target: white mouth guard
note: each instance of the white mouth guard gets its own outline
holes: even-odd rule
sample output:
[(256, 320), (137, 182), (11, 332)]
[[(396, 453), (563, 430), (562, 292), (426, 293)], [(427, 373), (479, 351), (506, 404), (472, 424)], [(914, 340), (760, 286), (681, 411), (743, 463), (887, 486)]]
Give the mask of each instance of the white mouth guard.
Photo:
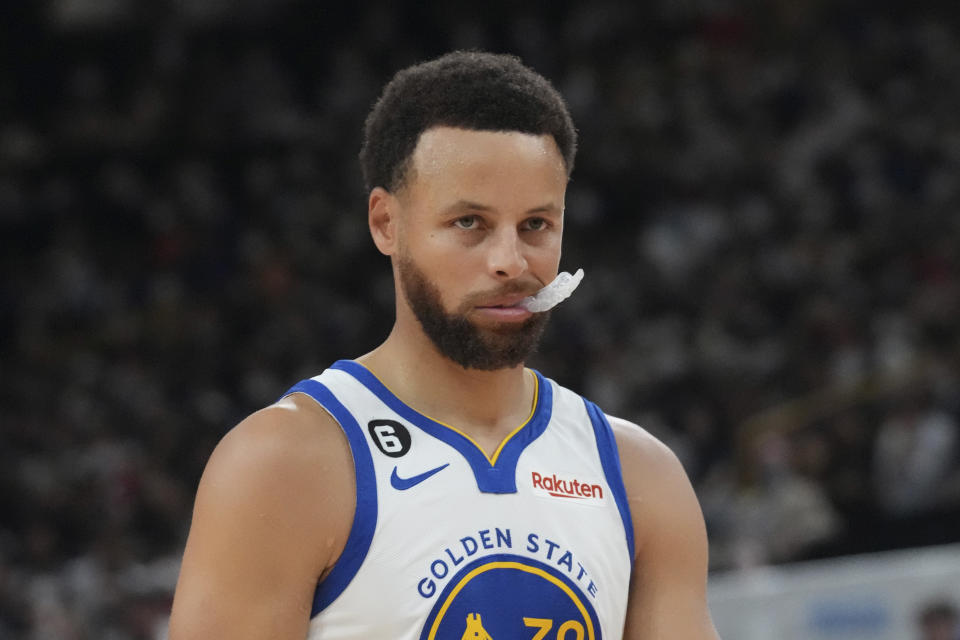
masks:
[(570, 296), (584, 278), (584, 272), (581, 267), (572, 275), (567, 272), (562, 272), (550, 283), (534, 294), (525, 298), (516, 305), (532, 312), (543, 312), (552, 308)]

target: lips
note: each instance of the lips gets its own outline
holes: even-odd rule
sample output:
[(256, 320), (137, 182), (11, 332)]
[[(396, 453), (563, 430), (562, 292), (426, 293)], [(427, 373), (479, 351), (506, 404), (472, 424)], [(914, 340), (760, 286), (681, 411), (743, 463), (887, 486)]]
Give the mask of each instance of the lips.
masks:
[(483, 304), (477, 305), (477, 308), (514, 308), (526, 297), (526, 294), (512, 294), (507, 296), (503, 296), (484, 302)]
[(483, 301), (483, 304), (475, 306), (474, 311), (479, 317), (499, 323), (515, 323), (524, 321), (532, 315), (528, 310), (518, 305), (526, 296), (522, 294), (511, 294)]

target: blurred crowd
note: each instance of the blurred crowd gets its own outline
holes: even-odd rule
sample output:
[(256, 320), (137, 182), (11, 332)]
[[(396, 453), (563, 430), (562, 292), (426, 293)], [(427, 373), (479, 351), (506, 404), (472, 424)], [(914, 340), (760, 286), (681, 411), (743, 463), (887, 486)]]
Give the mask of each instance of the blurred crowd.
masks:
[(361, 3), (354, 7), (293, 0), (150, 2), (143, 0), (50, 0), (7, 9), (0, 31), (0, 321), (0, 639), (161, 638), (199, 475), (214, 445), (230, 426), (336, 359), (363, 354), (383, 340), (392, 322), (392, 283), (387, 262), (369, 242), (358, 163), (362, 120), (384, 82), (399, 68), (457, 47), (514, 52), (553, 81), (568, 100), (582, 140), (567, 200), (564, 269), (585, 268), (587, 279), (575, 295), (557, 309), (534, 367), (663, 438), (680, 455), (701, 499), (711, 540), (711, 567), (717, 570), (960, 540), (960, 133), (960, 36), (949, 14), (857, 2), (770, 2), (747, 9), (723, 0), (555, 2), (525, 9), (499, 2), (455, 9), (447, 3)]

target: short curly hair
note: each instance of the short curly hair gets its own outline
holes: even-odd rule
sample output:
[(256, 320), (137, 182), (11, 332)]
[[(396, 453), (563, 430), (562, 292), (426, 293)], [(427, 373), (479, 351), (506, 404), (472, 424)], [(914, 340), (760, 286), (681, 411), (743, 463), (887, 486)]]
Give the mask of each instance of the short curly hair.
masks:
[(564, 100), (548, 80), (525, 65), (516, 56), (473, 51), (457, 51), (399, 71), (386, 86), (366, 119), (363, 144), (359, 156), (367, 191), (379, 186), (391, 191), (399, 189), (407, 177), (411, 157), (422, 133), (436, 125), (484, 131), (516, 131), (538, 135), (547, 134), (553, 137), (563, 158), (568, 177), (572, 171), (577, 141), (576, 131)]

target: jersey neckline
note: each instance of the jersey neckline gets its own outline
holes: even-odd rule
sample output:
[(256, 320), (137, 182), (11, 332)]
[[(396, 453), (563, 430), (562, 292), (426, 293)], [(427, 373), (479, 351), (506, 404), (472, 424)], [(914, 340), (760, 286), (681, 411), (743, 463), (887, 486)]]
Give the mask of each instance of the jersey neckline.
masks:
[(329, 367), (347, 373), (373, 393), (393, 411), (421, 430), (453, 447), (466, 459), (473, 471), (480, 491), (486, 493), (516, 493), (516, 466), (522, 451), (544, 432), (551, 418), (553, 403), (553, 391), (551, 383), (536, 370), (530, 369), (535, 377), (535, 403), (529, 418), (502, 441), (492, 456), (488, 456), (471, 437), (454, 427), (433, 419), (412, 408), (401, 400), (366, 367), (353, 360), (339, 360)]

